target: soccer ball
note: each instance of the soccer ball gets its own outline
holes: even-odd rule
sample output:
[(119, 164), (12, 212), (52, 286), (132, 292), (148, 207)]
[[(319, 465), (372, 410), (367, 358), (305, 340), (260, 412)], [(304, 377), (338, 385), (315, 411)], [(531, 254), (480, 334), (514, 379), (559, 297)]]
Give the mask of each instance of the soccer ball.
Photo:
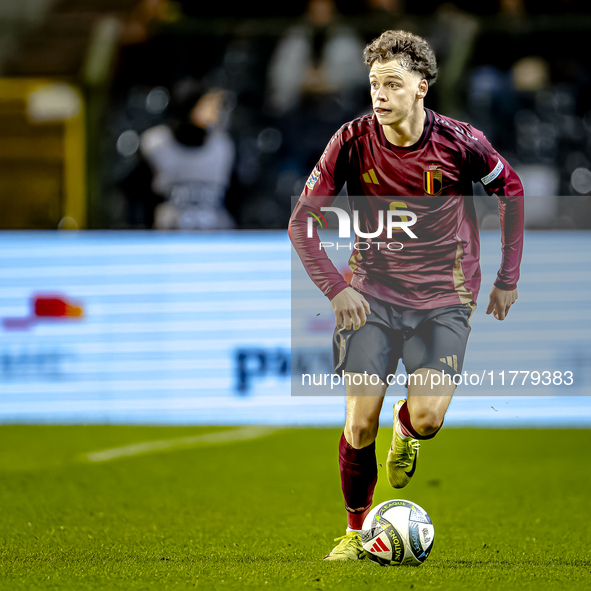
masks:
[(432, 549), (434, 537), (434, 528), (429, 516), (419, 505), (406, 500), (396, 499), (381, 503), (372, 509), (364, 520), (362, 534), (362, 545), (371, 560), (383, 566), (394, 565), (420, 565), (426, 560)]

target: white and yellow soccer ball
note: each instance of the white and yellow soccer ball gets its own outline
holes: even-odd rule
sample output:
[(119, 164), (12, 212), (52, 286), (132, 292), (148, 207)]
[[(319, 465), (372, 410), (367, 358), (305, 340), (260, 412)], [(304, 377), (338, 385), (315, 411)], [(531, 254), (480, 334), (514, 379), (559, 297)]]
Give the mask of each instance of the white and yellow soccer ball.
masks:
[(396, 565), (420, 565), (426, 560), (432, 550), (434, 537), (434, 527), (428, 514), (418, 505), (410, 501), (397, 499), (381, 503), (372, 509), (363, 522), (362, 544), (370, 559), (383, 566)]

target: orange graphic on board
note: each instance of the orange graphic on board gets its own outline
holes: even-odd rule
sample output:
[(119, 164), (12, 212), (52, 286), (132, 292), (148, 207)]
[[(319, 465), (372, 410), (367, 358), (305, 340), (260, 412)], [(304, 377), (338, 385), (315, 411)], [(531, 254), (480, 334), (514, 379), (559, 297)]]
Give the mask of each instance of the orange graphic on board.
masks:
[(80, 319), (84, 317), (84, 308), (77, 302), (71, 301), (67, 296), (51, 294), (52, 295), (33, 295), (31, 298), (31, 312), (29, 316), (23, 317), (15, 317), (3, 318), (3, 325), (5, 330), (27, 330), (33, 326), (41, 322), (52, 321), (67, 321), (73, 319)]

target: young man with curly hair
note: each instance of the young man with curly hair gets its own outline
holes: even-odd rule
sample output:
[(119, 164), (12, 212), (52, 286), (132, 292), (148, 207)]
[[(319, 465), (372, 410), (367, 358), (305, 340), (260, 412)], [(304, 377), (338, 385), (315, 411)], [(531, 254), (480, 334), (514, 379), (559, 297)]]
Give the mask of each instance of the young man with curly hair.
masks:
[[(358, 560), (364, 557), (360, 534), (364, 519), (371, 507), (377, 476), (375, 446), (379, 417), (388, 383), (401, 358), (408, 374), (408, 397), (395, 404), (393, 440), (386, 463), (387, 478), (395, 489), (406, 486), (415, 472), (420, 441), (434, 438), (439, 431), (456, 386), (453, 378), (461, 373), (470, 328), (469, 319), (475, 308), (480, 282), (478, 227), (472, 196), (472, 182), (481, 182), (488, 194), (498, 196), (502, 236), (502, 264), (490, 293), (487, 313), (502, 321), (516, 299), (523, 240), (523, 190), (520, 180), (506, 160), (494, 150), (483, 134), (468, 124), (448, 118), (424, 107), (424, 99), (437, 74), (435, 55), (425, 40), (405, 31), (386, 31), (363, 50), (368, 67), (373, 113), (344, 124), (334, 135), (310, 176), (290, 219), (290, 237), (309, 275), (330, 300), (337, 320), (333, 343), (335, 373), (346, 376), (346, 421), (339, 445), (339, 462), (348, 526), (338, 545), (326, 556), (327, 560)], [(330, 261), (314, 227), (309, 238), (308, 218), (331, 204), (346, 182), (351, 210), (357, 212), (360, 239), (353, 259), (354, 276), (349, 285)], [(395, 210), (416, 216), (412, 230), (417, 238), (404, 241), (401, 249), (392, 250), (386, 245), (393, 236), (375, 235), (378, 215)], [(401, 230), (395, 240), (408, 238)]]

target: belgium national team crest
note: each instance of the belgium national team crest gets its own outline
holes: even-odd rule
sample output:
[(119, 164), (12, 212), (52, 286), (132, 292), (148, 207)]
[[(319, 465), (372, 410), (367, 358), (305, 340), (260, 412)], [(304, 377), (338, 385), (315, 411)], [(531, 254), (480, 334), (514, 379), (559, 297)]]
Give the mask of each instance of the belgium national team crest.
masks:
[(441, 192), (443, 187), (442, 172), (441, 170), (429, 170), (423, 172), (424, 186), (424, 191), (429, 195), (439, 195)]

